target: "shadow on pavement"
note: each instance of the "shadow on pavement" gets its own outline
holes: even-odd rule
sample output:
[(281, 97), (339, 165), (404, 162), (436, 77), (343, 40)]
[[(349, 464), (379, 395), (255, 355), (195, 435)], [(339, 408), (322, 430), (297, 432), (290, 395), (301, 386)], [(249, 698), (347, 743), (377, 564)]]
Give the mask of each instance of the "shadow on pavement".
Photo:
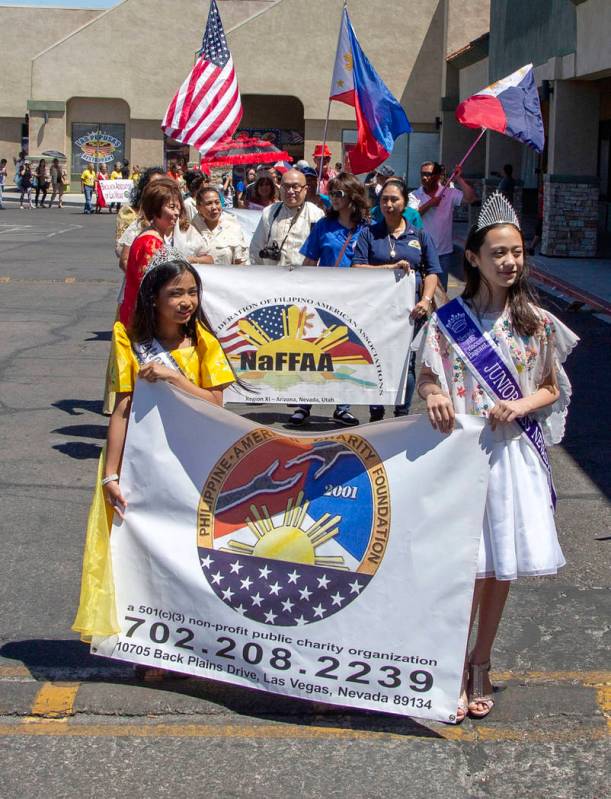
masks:
[(76, 460), (98, 459), (102, 448), (100, 445), (81, 442), (65, 442), (67, 443), (55, 445), (52, 448)]
[(112, 329), (107, 331), (91, 331), (91, 337), (84, 339), (86, 341), (112, 341)]
[(289, 422), (289, 417), (292, 412), (290, 406), (285, 413), (257, 411), (243, 413), (240, 415), (258, 424), (271, 425), (275, 424), (280, 425), (289, 433), (296, 432), (335, 432), (339, 430), (346, 429), (343, 425), (336, 424), (331, 417), (319, 416), (312, 414), (306, 424), (300, 425), (294, 425)]
[(111, 684), (143, 686), (153, 691), (192, 697), (209, 702), (241, 716), (311, 726), (370, 731), (428, 738), (442, 738), (436, 732), (410, 718), (383, 714), (352, 708), (346, 708), (275, 695), (253, 689), (239, 687), (207, 679), (191, 677), (186, 678), (170, 673), (165, 678), (155, 681), (143, 681), (137, 677), (131, 664), (90, 655), (88, 645), (72, 639), (33, 639), (8, 642), (0, 648), (0, 657), (18, 661), (26, 667), (34, 679), (41, 682), (75, 680), (82, 682), (101, 682)]
[(597, 318), (593, 312), (585, 310), (569, 310), (569, 303), (539, 291), (543, 306), (547, 308), (582, 339), (566, 361), (565, 368), (571, 382), (573, 391), (567, 419), (566, 433), (561, 445), (606, 497), (611, 497), (611, 472), (608, 467), (608, 454), (611, 444), (611, 429), (608, 423), (608, 411), (606, 403), (611, 391), (611, 374), (608, 367), (609, 352), (611, 347), (611, 325)]
[(92, 425), (84, 424), (82, 425), (70, 425), (63, 427), (57, 428), (51, 431), (52, 433), (77, 437), (95, 438), (105, 440), (107, 433), (107, 427), (104, 425)]
[(103, 411), (103, 401), (99, 400), (63, 399), (51, 404), (55, 407), (73, 416), (78, 415), (82, 415), (87, 412), (96, 413), (102, 415)]

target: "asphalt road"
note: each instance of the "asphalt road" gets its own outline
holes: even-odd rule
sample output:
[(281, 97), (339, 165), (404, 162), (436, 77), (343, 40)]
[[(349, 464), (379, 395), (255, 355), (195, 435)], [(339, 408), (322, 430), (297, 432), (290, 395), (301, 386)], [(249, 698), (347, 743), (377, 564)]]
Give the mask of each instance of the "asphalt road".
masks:
[[(558, 528), (568, 565), (558, 577), (523, 580), (513, 587), (492, 664), (499, 687), (494, 714), (484, 722), (450, 727), (364, 713), (349, 713), (196, 680), (165, 682), (153, 687), (136, 682), (130, 668), (91, 657), (69, 629), (77, 602), (84, 531), (98, 454), (107, 428), (100, 401), (119, 278), (112, 247), (114, 216), (84, 216), (75, 209), (22, 211), (0, 210), (0, 389), (2, 558), (0, 568), (0, 795), (10, 797), (253, 797), (461, 797), (575, 797), (599, 799), (609, 795), (607, 778), (611, 677), (609, 657), (610, 476), (608, 467), (611, 382), (607, 369), (611, 326), (587, 311), (571, 312), (561, 298), (547, 296), (548, 306), (583, 338), (567, 365), (575, 392), (565, 442), (551, 452), (558, 494)], [(261, 421), (283, 425), (286, 408), (237, 409)], [(322, 411), (313, 428), (329, 426)]]

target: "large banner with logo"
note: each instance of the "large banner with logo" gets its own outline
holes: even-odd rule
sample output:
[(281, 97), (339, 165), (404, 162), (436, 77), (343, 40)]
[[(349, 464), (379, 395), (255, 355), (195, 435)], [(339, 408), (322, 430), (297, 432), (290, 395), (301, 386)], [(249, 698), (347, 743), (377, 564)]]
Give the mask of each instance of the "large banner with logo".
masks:
[(204, 309), (237, 374), (252, 390), (248, 391), (236, 385), (225, 394), (227, 402), (395, 404), (403, 401), (409, 350), (413, 333), (413, 324), (409, 316), (414, 304), (415, 276), (402, 271), (312, 267), (234, 266), (198, 266), (202, 278)]
[(482, 442), (483, 422), (470, 416), (458, 417), (457, 430), (447, 437), (434, 431), (425, 417), (411, 416), (326, 435), (289, 436), (172, 389), (168, 384), (139, 383), (134, 395), (120, 483), (128, 505), (124, 522), (115, 519), (111, 541), (120, 635), (92, 642), (93, 653), (279, 694), (347, 706), (449, 721), (455, 721), (488, 476), (488, 459)]

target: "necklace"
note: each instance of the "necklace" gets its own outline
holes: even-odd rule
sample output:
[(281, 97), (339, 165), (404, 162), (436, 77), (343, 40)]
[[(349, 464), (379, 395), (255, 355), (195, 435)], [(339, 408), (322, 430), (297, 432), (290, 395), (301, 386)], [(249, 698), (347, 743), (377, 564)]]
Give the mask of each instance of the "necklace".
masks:
[[(388, 241), (390, 258), (394, 259), (396, 255), (396, 242), (398, 237), (396, 237), (389, 232), (387, 236)], [(404, 224), (402, 219), (397, 229), (398, 231), (398, 236), (400, 236), (405, 228)]]

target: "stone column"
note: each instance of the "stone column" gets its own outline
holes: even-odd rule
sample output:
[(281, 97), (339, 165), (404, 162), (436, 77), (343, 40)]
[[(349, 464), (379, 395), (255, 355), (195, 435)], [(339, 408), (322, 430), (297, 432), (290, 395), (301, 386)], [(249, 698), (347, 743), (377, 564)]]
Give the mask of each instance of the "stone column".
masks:
[(599, 181), (597, 176), (597, 158), (600, 96), (596, 86), (587, 81), (556, 80), (553, 84), (550, 106), (548, 153), (548, 171), (544, 178), (544, 201), (541, 251), (544, 256), (591, 257), (596, 256), (597, 240)]
[(599, 197), (599, 178), (545, 174), (544, 179), (544, 195), (543, 228), (541, 244), (541, 254), (551, 256), (578, 257), (595, 257), (597, 249), (598, 205)]

